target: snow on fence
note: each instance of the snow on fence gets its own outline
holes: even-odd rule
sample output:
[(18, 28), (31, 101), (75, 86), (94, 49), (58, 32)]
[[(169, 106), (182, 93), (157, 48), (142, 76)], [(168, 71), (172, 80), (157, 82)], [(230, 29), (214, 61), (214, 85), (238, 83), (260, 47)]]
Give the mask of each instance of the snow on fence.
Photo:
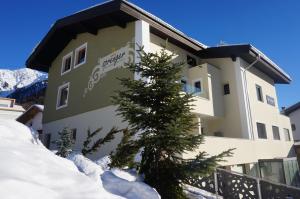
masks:
[(258, 199), (273, 198), (300, 199), (300, 189), (295, 187), (290, 186), (283, 184), (272, 182), (258, 178), (222, 169), (217, 169), (213, 175), (206, 177), (195, 179), (196, 178), (191, 178), (185, 183), (212, 193), (216, 194), (217, 196), (221, 196), (225, 199)]

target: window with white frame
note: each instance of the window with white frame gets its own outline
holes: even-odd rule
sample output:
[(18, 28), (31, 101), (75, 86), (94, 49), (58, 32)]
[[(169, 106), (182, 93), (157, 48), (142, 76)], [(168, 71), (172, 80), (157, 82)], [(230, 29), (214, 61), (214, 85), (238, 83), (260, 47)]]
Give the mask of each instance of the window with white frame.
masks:
[(87, 52), (87, 43), (86, 43), (82, 45), (75, 50), (75, 63), (74, 68), (80, 67), (79, 66), (84, 64), (86, 62)]
[(61, 73), (62, 75), (70, 71), (72, 66), (73, 56), (73, 52), (71, 52), (69, 53), (63, 57), (62, 62), (62, 66)]
[(68, 83), (61, 85), (58, 89), (57, 100), (57, 104), (56, 108), (59, 109), (67, 106), (68, 104), (69, 87), (69, 83)]

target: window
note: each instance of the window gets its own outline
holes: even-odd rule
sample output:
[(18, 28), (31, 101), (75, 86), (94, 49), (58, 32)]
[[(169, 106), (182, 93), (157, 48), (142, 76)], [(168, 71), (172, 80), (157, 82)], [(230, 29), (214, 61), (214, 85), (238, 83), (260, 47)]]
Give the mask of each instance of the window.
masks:
[(296, 130), (296, 125), (295, 124), (291, 124), (291, 128), (293, 132), (294, 131)]
[(75, 128), (71, 130), (72, 132), (72, 137), (75, 142), (76, 138), (77, 129)]
[(181, 80), (182, 87), (182, 91), (187, 92), (188, 92), (187, 87), (187, 81), (184, 79)]
[(272, 126), (273, 135), (273, 139), (276, 140), (280, 140), (280, 136), (279, 129), (277, 126)]
[(285, 140), (287, 141), (291, 141), (290, 132), (289, 134), (289, 129), (284, 128), (284, 132)]
[(71, 69), (73, 56), (73, 52), (70, 52), (70, 53), (64, 56), (62, 60), (62, 66), (61, 73), (62, 75), (70, 71)]
[(76, 49), (75, 52), (75, 64), (74, 68), (80, 67), (79, 66), (84, 64), (86, 61), (87, 47), (87, 43), (84, 44)]
[(200, 94), (202, 91), (202, 87), (201, 80), (198, 80), (194, 82), (194, 93), (196, 94)]
[(196, 66), (197, 64), (196, 59), (195, 58), (188, 55), (187, 56), (187, 64), (192, 67)]
[(265, 124), (261, 123), (258, 123), (257, 121), (257, 127), (258, 137), (262, 139), (266, 139), (267, 137)]
[(262, 102), (263, 102), (263, 97), (262, 90), (261, 86), (257, 85), (256, 84), (256, 89), (257, 99)]
[(230, 89), (229, 84), (225, 84), (224, 87), (224, 95), (226, 95), (230, 94)]
[(68, 101), (69, 87), (69, 83), (67, 83), (63, 85), (58, 88), (57, 103), (57, 107), (55, 108), (59, 109), (67, 106), (68, 105)]

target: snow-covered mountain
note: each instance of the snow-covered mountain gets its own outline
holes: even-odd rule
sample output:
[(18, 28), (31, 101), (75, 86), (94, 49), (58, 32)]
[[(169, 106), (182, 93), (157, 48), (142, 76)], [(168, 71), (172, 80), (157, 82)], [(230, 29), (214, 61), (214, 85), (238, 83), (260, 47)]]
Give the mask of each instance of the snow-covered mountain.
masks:
[(21, 68), (23, 69), (12, 70), (4, 69), (0, 69), (0, 97), (5, 97), (11, 93), (16, 89), (25, 87), (37, 82), (44, 80), (48, 78), (48, 74), (27, 68)]

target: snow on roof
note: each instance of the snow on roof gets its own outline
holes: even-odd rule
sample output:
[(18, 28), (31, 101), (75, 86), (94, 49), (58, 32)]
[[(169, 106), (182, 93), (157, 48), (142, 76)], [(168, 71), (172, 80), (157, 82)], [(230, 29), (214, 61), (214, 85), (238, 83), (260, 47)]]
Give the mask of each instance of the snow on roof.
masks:
[(173, 26), (168, 23), (164, 21), (160, 18), (147, 11), (136, 5), (128, 1), (122, 1), (125, 3), (133, 7), (146, 15), (147, 15), (160, 23), (166, 26), (175, 32), (189, 39), (190, 40), (191, 40), (200, 46), (204, 48), (207, 48), (207, 46), (196, 40), (188, 36), (184, 33), (181, 31), (180, 31)]
[(44, 105), (36, 104), (32, 105), (36, 107), (40, 110), (43, 111), (44, 109)]
[[(168, 23), (164, 21), (160, 18), (149, 12), (134, 4), (128, 1), (126, 1), (122, 0), (122, 2), (127, 4), (139, 11), (147, 15), (151, 18), (152, 18), (162, 24), (166, 26), (175, 32), (187, 38), (195, 43), (200, 46), (204, 48), (207, 48), (207, 46), (196, 40), (188, 36), (184, 33)], [(98, 6), (103, 5), (107, 3), (112, 2), (112, 0), (108, 0), (110, 1), (101, 2), (103, 3), (96, 4), (85, 9), (83, 9), (74, 13), (74, 14), (78, 13), (83, 12), (90, 9)]]

